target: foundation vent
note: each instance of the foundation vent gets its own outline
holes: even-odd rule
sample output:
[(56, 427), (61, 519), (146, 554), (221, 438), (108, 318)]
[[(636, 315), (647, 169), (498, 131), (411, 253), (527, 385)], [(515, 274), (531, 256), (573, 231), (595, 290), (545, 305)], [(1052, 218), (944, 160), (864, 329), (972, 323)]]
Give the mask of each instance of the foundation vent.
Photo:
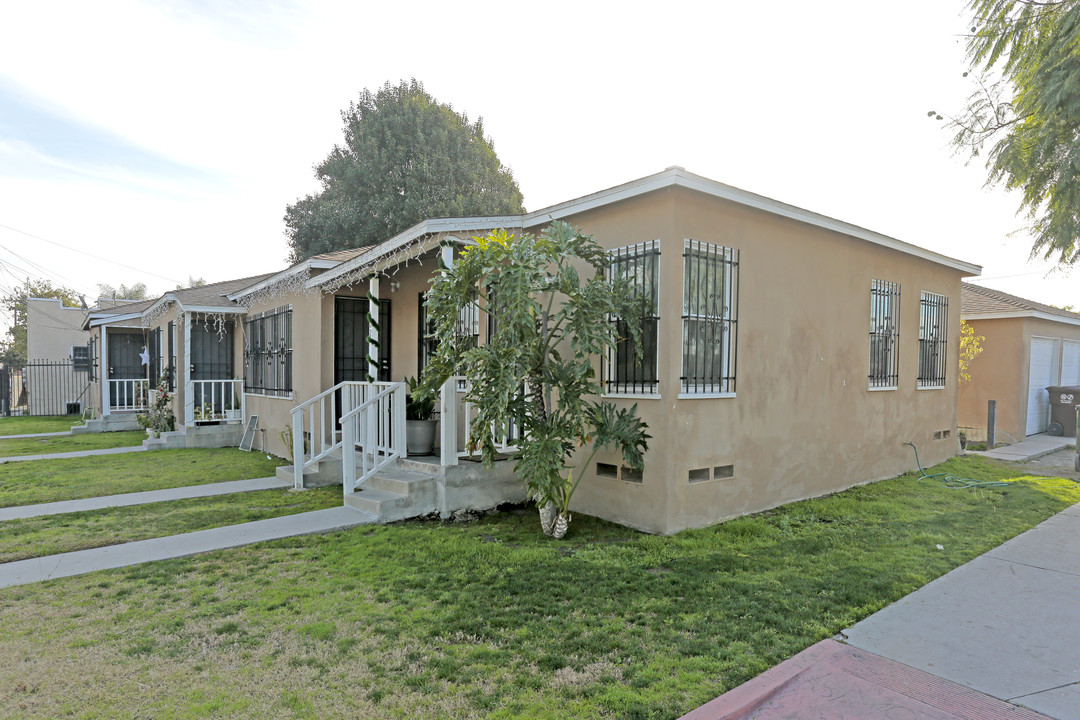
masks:
[(721, 479), (732, 478), (734, 475), (734, 465), (723, 465), (710, 468), (701, 468), (689, 470), (688, 477), (690, 483), (695, 483)]
[(643, 470), (636, 470), (624, 465), (619, 466), (607, 463), (597, 462), (595, 467), (597, 476), (607, 478), (620, 479), (627, 482), (639, 483), (643, 482)]

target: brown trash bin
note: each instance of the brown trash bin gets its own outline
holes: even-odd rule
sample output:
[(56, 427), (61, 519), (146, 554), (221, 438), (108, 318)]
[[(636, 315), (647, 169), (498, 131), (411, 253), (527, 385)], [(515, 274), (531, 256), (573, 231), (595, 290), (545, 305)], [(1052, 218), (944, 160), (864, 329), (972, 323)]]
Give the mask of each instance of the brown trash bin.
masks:
[[(1076, 406), (1080, 404), (1080, 386), (1047, 386), (1051, 410), (1051, 422), (1050, 433), (1073, 438), (1076, 434)], [(1055, 433), (1055, 423), (1060, 426), (1061, 432)]]

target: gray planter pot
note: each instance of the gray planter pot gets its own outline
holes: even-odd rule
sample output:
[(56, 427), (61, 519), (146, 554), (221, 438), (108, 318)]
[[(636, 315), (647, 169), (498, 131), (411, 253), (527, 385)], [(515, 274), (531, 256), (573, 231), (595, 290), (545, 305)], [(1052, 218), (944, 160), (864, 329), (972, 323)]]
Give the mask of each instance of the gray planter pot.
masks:
[(413, 456), (431, 455), (434, 450), (434, 443), (437, 420), (406, 420), (406, 449), (408, 455)]

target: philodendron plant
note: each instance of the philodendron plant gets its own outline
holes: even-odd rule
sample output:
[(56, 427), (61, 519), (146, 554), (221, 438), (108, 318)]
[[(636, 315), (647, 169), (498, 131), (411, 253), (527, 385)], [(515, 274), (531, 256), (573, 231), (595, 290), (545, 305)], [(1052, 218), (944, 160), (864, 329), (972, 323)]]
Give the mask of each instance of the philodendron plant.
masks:
[[(603, 399), (594, 366), (620, 342), (631, 342), (640, 360), (640, 327), (647, 304), (623, 277), (608, 277), (609, 260), (606, 251), (591, 237), (563, 222), (554, 222), (539, 236), (494, 231), (461, 251), (452, 268), (446, 268), (434, 279), (426, 301), (439, 347), (420, 384), (430, 393), (451, 375), (465, 375), (469, 381), (465, 399), (478, 411), (466, 442), (469, 451), (479, 451), (488, 466), (497, 458), (496, 440), (515, 424), (522, 435), (516, 443), (517, 473), (538, 505), (546, 534), (564, 535), (570, 518), (570, 501), (595, 453), (603, 447), (618, 450), (628, 466), (641, 469), (649, 435), (636, 407), (620, 408)], [(471, 334), (463, 331), (460, 320), (466, 307), (469, 315), (488, 315), (491, 332), (484, 345), (476, 345)], [(571, 460), (587, 454), (586, 461), (575, 467)], [(617, 326), (626, 330), (628, 338), (619, 337)]]

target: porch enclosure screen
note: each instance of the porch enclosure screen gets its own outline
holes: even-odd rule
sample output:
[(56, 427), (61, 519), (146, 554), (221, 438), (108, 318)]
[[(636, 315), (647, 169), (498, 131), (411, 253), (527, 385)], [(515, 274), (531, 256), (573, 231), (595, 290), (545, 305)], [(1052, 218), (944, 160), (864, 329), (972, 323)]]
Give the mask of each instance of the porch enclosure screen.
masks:
[(108, 381), (109, 408), (117, 410), (143, 410), (147, 405), (147, 368), (142, 364), (141, 354), (145, 346), (142, 332), (116, 332), (107, 332), (107, 355), (108, 365), (104, 372), (105, 377)]
[(683, 306), (683, 341), (681, 391), (686, 394), (735, 393), (735, 373), (739, 251), (717, 245), (686, 239), (684, 243)]
[(149, 380), (151, 388), (156, 388), (160, 378), (162, 365), (161, 348), (161, 342), (162, 332), (161, 328), (156, 328), (148, 333), (147, 342), (147, 349), (149, 356)]
[[(438, 341), (433, 336), (435, 329), (434, 323), (428, 316), (426, 294), (422, 291), (418, 295), (418, 371), (422, 372), (438, 349)], [(473, 291), (470, 296), (470, 302), (459, 310), (455, 333), (462, 342), (462, 347), (475, 347), (479, 344), (480, 310), (478, 292)], [(494, 334), (496, 326), (493, 316), (489, 314), (487, 321), (488, 339)], [(489, 293), (489, 306), (494, 296)]]
[(898, 384), (898, 356), (900, 287), (898, 283), (874, 279), (871, 284), (870, 307), (870, 318), (869, 365), (868, 384), (870, 388), (896, 388)]
[(946, 378), (948, 300), (945, 296), (922, 291), (920, 302), (919, 369), (917, 382), (919, 387), (944, 387)]
[[(365, 298), (335, 297), (334, 370), (334, 384), (345, 381), (366, 381), (368, 373), (369, 330), (367, 317), (369, 301)], [(379, 329), (378, 368), (372, 375), (379, 381), (388, 381), (390, 376), (390, 365), (389, 361), (391, 344), (390, 311), (389, 301), (384, 299), (379, 302)]]
[[(229, 321), (220, 326), (211, 321), (197, 321), (193, 318), (191, 328), (191, 359), (190, 376), (192, 380), (225, 380), (234, 378), (233, 362), (234, 358), (234, 324)], [(236, 397), (232, 383), (219, 386), (221, 390), (215, 392), (213, 384), (193, 383), (193, 400), (196, 419), (219, 418), (225, 410), (240, 407), (240, 398)]]
[(292, 397), (292, 310), (290, 305), (256, 316), (244, 323), (245, 333), (244, 361), (245, 365), (244, 382), (245, 392), (273, 397)]
[(176, 330), (174, 321), (169, 321), (167, 328), (167, 342), (168, 346), (167, 353), (167, 369), (169, 377), (169, 391), (175, 391), (176, 385), (176, 353), (175, 346)]
[(660, 247), (658, 239), (609, 251), (608, 277), (612, 279), (621, 278), (627, 280), (639, 296), (645, 298), (647, 309), (641, 321), (641, 360), (637, 359), (636, 349), (629, 339), (630, 334), (626, 319), (612, 316), (609, 321), (614, 323), (620, 340), (609, 356), (602, 382), (605, 392), (614, 393), (645, 393), (650, 394), (658, 392), (658, 315)]

